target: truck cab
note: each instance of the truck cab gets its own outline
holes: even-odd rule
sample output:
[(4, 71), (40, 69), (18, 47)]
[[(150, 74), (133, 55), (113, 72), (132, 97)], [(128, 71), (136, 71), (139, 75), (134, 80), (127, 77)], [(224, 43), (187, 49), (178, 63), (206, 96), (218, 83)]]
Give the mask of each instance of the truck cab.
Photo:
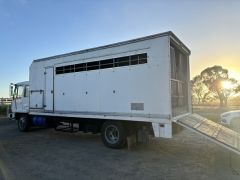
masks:
[(27, 81), (23, 81), (25, 82), (22, 82), (14, 84), (10, 84), (10, 96), (12, 99), (11, 108), (11, 112), (9, 115), (10, 118), (15, 118), (16, 114), (19, 113), (28, 113), (29, 111), (29, 82)]

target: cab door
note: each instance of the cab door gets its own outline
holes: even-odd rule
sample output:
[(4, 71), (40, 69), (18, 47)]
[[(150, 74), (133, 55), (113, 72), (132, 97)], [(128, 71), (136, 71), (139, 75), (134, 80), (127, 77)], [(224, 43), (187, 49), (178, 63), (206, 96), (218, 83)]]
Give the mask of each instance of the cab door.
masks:
[(17, 112), (26, 113), (29, 111), (29, 85), (15, 85), (14, 96), (12, 103), (12, 107), (11, 107), (13, 112)]

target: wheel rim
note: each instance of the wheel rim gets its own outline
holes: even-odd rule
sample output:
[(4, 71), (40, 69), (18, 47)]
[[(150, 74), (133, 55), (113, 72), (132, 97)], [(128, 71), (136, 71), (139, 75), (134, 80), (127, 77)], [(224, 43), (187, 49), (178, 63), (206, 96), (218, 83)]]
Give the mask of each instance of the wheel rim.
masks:
[(19, 119), (19, 126), (21, 130), (24, 130), (26, 126), (26, 118), (22, 117)]
[(112, 144), (116, 144), (119, 140), (119, 131), (117, 127), (113, 125), (110, 125), (106, 128), (105, 133), (105, 138), (108, 143)]

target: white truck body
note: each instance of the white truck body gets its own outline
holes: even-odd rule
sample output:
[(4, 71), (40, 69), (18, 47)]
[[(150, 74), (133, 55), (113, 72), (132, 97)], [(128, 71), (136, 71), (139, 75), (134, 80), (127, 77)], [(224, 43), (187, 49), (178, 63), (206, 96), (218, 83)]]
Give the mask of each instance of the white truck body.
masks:
[(142, 129), (147, 126), (156, 137), (171, 138), (173, 133), (171, 124), (176, 123), (211, 140), (216, 143), (240, 155), (240, 134), (219, 124), (195, 114), (191, 113), (191, 101), (189, 67), (189, 60), (190, 50), (171, 32), (158, 34), (90, 49), (34, 60), (30, 68), (29, 82), (24, 82), (11, 85), (11, 94), (13, 98), (12, 105), (12, 115), (18, 122), (18, 127), (20, 131), (27, 131), (29, 127), (42, 125), (54, 121), (56, 131), (57, 126), (63, 122), (68, 122), (72, 133), (74, 129), (74, 123), (79, 125), (77, 130), (85, 132), (101, 133), (103, 142), (107, 147), (116, 148), (122, 148), (126, 143), (127, 136), (136, 134), (141, 126)]
[[(46, 58), (34, 60), (30, 67), (29, 83), (30, 89), (29, 108), (25, 110), (27, 114), (34, 115), (64, 117), (86, 118), (149, 122), (152, 123), (154, 132), (156, 137), (172, 137), (172, 119), (173, 117), (191, 112), (191, 104), (189, 84), (189, 60), (190, 50), (171, 32), (168, 32), (154, 35), (99, 47)], [(174, 74), (181, 77), (181, 79), (177, 77), (173, 79)], [(174, 108), (173, 103), (177, 104)], [(19, 112), (16, 108), (15, 112)]]

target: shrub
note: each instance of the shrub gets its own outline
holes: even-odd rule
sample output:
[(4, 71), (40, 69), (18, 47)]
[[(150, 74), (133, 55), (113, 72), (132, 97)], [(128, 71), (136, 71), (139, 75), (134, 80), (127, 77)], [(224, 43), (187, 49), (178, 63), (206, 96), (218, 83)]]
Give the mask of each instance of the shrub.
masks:
[(0, 105), (0, 116), (6, 116), (7, 114), (8, 105)]

